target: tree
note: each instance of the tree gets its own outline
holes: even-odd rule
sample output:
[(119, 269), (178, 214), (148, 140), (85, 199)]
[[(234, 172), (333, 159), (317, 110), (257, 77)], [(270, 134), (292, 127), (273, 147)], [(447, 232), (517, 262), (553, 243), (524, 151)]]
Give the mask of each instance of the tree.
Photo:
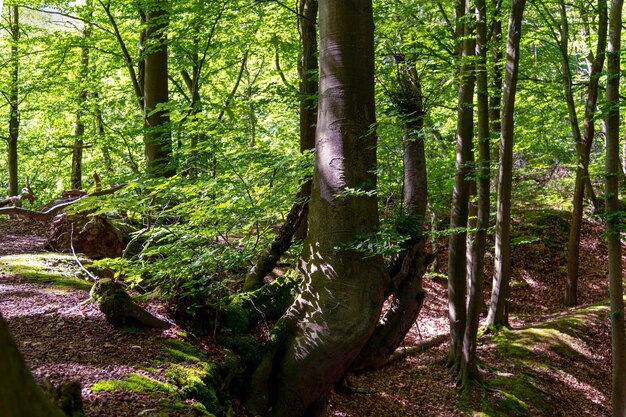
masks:
[[(83, 114), (88, 94), (89, 74), (89, 45), (82, 45), (80, 49), (80, 65), (78, 79), (78, 85), (77, 102), (76, 117), (74, 129), (74, 140), (72, 157), (71, 189), (82, 189), (82, 167), (84, 144), (85, 123), (83, 119)], [(87, 43), (91, 36), (92, 30), (88, 23), (83, 23), (82, 36), (83, 42)], [(91, 2), (87, 2), (84, 7), (88, 18), (91, 13), (92, 7)]]
[[(319, 108), (316, 139), (316, 158), (309, 218), (309, 228), (300, 265), (305, 281), (297, 298), (283, 319), (280, 346), (276, 352), (270, 372), (261, 365), (255, 374), (257, 390), (255, 412), (263, 413), (272, 405), (271, 416), (301, 416), (330, 390), (331, 384), (339, 379), (358, 354), (372, 333), (380, 316), (384, 292), (389, 279), (381, 256), (368, 256), (351, 248), (358, 237), (374, 232), (378, 224), (376, 189), (376, 149), (374, 95), (374, 49), (372, 0), (353, 0), (345, 1), (323, 0), (319, 2), (320, 58)], [(268, 387), (268, 379), (274, 395), (268, 397), (262, 386)]]
[(16, 196), (19, 194), (18, 177), (18, 143), (20, 123), (19, 104), (19, 72), (20, 68), (19, 45), (20, 35), (19, 8), (16, 4), (9, 7), (9, 32), (11, 40), (10, 77), (9, 94), (3, 96), (8, 99), (9, 109), (9, 134), (7, 139), (8, 151), (8, 167), (9, 185), (8, 192), (9, 196)]
[(168, 51), (166, 39), (166, 31), (168, 24), (167, 2), (157, 3), (149, 0), (145, 10), (145, 48), (144, 99), (145, 125), (146, 131), (144, 137), (147, 170), (150, 176), (167, 177), (175, 174), (174, 164), (171, 158), (172, 152), (171, 133), (169, 123), (168, 96)]
[(448, 277), (448, 308), (451, 340), (448, 364), (458, 370), (461, 364), (463, 337), (466, 321), (466, 260), (468, 213), (470, 186), (468, 179), (473, 171), (473, 153), (473, 106), (475, 75), (474, 63), (471, 58), (474, 54), (475, 41), (473, 35), (473, 27), (467, 18), (470, 14), (470, 8), (469, 1), (461, 0), (458, 4), (462, 12), (460, 23), (462, 36), (461, 55), (461, 65), (458, 96), (456, 140), (456, 164), (450, 223), (451, 232), (449, 240)]
[(588, 170), (591, 148), (595, 132), (595, 124), (594, 119), (599, 90), (599, 83), (605, 57), (607, 26), (606, 0), (598, 0), (598, 39), (596, 53), (590, 53), (587, 59), (591, 62), (591, 69), (587, 93), (584, 117), (584, 130), (582, 136), (580, 131), (574, 98), (568, 46), (569, 30), (565, 2), (560, 0), (561, 18), (561, 32), (560, 47), (565, 94), (568, 106), (568, 110), (572, 132), (576, 146), (577, 162), (573, 200), (573, 205), (568, 242), (567, 277), (567, 283), (564, 301), (566, 306), (573, 306), (579, 301), (577, 296), (580, 244), (580, 235), (582, 224), (584, 190), (591, 187)]
[(511, 0), (507, 42), (502, 116), (499, 157), (500, 164), (498, 175), (496, 233), (495, 273), (493, 280), (491, 300), (486, 325), (491, 326), (508, 326), (508, 309), (510, 282), (511, 262), (510, 258), (511, 252), (510, 245), (511, 205), (514, 123), (514, 117), (515, 97), (519, 70), (520, 44), (522, 25), (522, 18), (526, 0)]
[(490, 211), (490, 144), (489, 101), (487, 67), (487, 50), (488, 46), (487, 31), (487, 8), (484, 0), (476, 0), (476, 45), (477, 59), (476, 68), (477, 102), (478, 150), (479, 157), (477, 174), (478, 192), (478, 201), (476, 225), (476, 231), (471, 244), (471, 261), (468, 267), (469, 282), (468, 291), (467, 316), (463, 339), (460, 379), (462, 385), (466, 388), (470, 380), (478, 379), (478, 372), (476, 362), (476, 348), (480, 309), (483, 302), (483, 270)]
[(15, 417), (64, 417), (63, 413), (55, 407), (37, 384), (29, 370), (11, 335), (8, 326), (0, 313), (0, 372), (3, 376), (0, 380), (0, 389), (2, 393), (0, 397), (0, 415)]
[(609, 16), (609, 28), (607, 58), (607, 78), (606, 97), (607, 115), (606, 120), (605, 213), (606, 217), (609, 272), (608, 276), (609, 280), (612, 332), (612, 417), (624, 417), (626, 413), (626, 346), (624, 322), (624, 310), (620, 230), (619, 225), (620, 218), (619, 205), (619, 119), (619, 89), (620, 77), (621, 33), (623, 0), (612, 0)]

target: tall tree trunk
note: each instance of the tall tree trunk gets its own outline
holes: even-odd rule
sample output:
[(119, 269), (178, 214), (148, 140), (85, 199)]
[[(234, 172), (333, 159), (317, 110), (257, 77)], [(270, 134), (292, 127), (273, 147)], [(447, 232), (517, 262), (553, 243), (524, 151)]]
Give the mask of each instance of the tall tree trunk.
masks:
[(390, 272), (393, 277), (388, 292), (392, 296), (389, 309), (384, 314), (371, 337), (350, 368), (354, 369), (377, 368), (386, 363), (389, 357), (402, 343), (406, 334), (413, 325), (421, 309), (425, 295), (422, 284), (422, 278), (426, 268), (425, 237), (423, 232), (427, 203), (427, 176), (423, 126), (424, 120), (423, 97), (421, 83), (413, 62), (405, 63), (402, 56), (399, 74), (399, 92), (396, 97), (392, 97), (400, 114), (405, 119), (403, 145), (404, 149), (403, 226), (399, 228), (398, 233), (409, 237), (397, 266)]
[(29, 370), (10, 333), (6, 323), (0, 313), (0, 373), (2, 377), (0, 381), (0, 415), (9, 417), (64, 417), (64, 415), (57, 407), (52, 404), (48, 398), (37, 384)]
[(476, 53), (478, 57), (476, 66), (477, 92), (478, 148), (479, 152), (478, 173), (478, 201), (475, 237), (471, 247), (471, 263), (469, 271), (469, 281), (467, 311), (467, 322), (464, 331), (460, 380), (463, 387), (467, 387), (469, 381), (478, 379), (479, 375), (476, 362), (476, 349), (480, 310), (483, 303), (483, 270), (490, 211), (490, 134), (489, 111), (489, 99), (487, 69), (487, 40), (486, 7), (485, 0), (476, 0), (477, 19), (476, 26)]
[(612, 342), (612, 417), (624, 417), (626, 413), (626, 347), (624, 321), (623, 280), (622, 276), (621, 245), (619, 226), (619, 188), (618, 184), (619, 140), (619, 105), (621, 29), (623, 0), (612, 0), (610, 13), (607, 58), (607, 76), (606, 99), (607, 110), (606, 127), (606, 176), (605, 205), (606, 209), (610, 299), (611, 304)]
[(577, 293), (579, 265), (580, 243), (580, 235), (582, 224), (584, 191), (586, 187), (593, 193), (589, 179), (588, 167), (591, 148), (595, 131), (594, 118), (598, 95), (599, 78), (603, 67), (606, 47), (607, 23), (606, 0), (598, 0), (598, 7), (599, 20), (598, 27), (598, 42), (595, 56), (592, 60), (590, 77), (587, 94), (584, 119), (584, 136), (581, 136), (576, 115), (572, 85), (571, 73), (569, 69), (568, 36), (568, 25), (565, 2), (561, 0), (561, 53), (565, 90), (578, 160), (577, 166), (573, 199), (573, 206), (568, 243), (567, 281), (564, 302), (566, 306), (574, 306), (578, 301)]
[(510, 287), (511, 259), (510, 240), (512, 175), (514, 124), (514, 109), (519, 67), (520, 52), (519, 47), (521, 37), (522, 19), (526, 0), (511, 0), (508, 35), (507, 40), (506, 69), (505, 73), (499, 159), (500, 159), (497, 203), (495, 261), (495, 269), (490, 306), (486, 324), (498, 327), (503, 326), (508, 326), (508, 310)]
[[(91, 36), (91, 28), (86, 22), (83, 31), (83, 41), (85, 44), (81, 48), (80, 64), (78, 85), (77, 106), (74, 133), (74, 140), (72, 157), (71, 189), (82, 189), (82, 167), (84, 143), (85, 124), (83, 120), (83, 107), (87, 99), (89, 79), (89, 48), (86, 44)], [(91, 5), (88, 3), (84, 6), (91, 9)]]
[[(451, 342), (448, 362), (453, 368), (457, 368), (461, 365), (463, 337), (466, 321), (466, 306), (465, 302), (466, 282), (466, 246), (468, 218), (469, 186), (469, 179), (472, 169), (469, 163), (472, 159), (473, 119), (473, 104), (475, 77), (475, 72), (471, 58), (474, 53), (474, 39), (467, 19), (463, 18), (463, 38), (461, 52), (461, 64), (458, 100), (456, 140), (456, 165), (450, 224), (452, 231), (449, 241), (448, 276), (448, 301)], [(470, 13), (469, 0), (460, 0), (463, 4), (463, 13), (466, 17)]]
[[(491, 41), (492, 71), (493, 75), (491, 85), (489, 100), (489, 117), (490, 139), (494, 139), (499, 138), (501, 130), (501, 112), (502, 90), (502, 62), (503, 58), (501, 49), (502, 45), (502, 22), (500, 16), (500, 0), (491, 0), (495, 10), (490, 28), (491, 30)], [(499, 146), (496, 145), (492, 151), (494, 166), (498, 166), (499, 162)], [(494, 175), (494, 188), (497, 193), (498, 185), (498, 175)]]
[[(298, 21), (301, 40), (301, 59), (299, 67), (300, 119), (300, 151), (304, 152), (315, 148), (315, 140), (317, 109), (318, 67), (317, 58), (317, 32), (316, 25), (318, 9), (318, 0), (300, 0)], [(306, 181), (302, 186), (297, 195), (298, 201), (294, 203), (278, 233), (268, 247), (262, 251), (246, 276), (244, 286), (245, 291), (253, 290), (263, 285), (264, 277), (273, 270), (281, 257), (291, 246), (293, 239), (300, 240), (306, 238), (308, 225), (307, 221), (309, 206), (308, 202), (311, 192), (312, 181)]]
[[(316, 25), (318, 9), (318, 0), (299, 0), (299, 14), (298, 19), (301, 43), (301, 56), (299, 69), (300, 117), (300, 148), (301, 152), (309, 151), (315, 149), (315, 138), (317, 111), (318, 68), (317, 47), (317, 30)], [(308, 203), (304, 212), (302, 221), (296, 233), (295, 238), (300, 241), (306, 237), (308, 225), (307, 219), (308, 213)], [(303, 184), (299, 194), (299, 199), (309, 199), (311, 191), (311, 180)]]
[(157, 4), (152, 0), (147, 3), (145, 13), (146, 17), (145, 42), (146, 53), (145, 57), (144, 92), (144, 117), (146, 131), (144, 137), (147, 170), (149, 175), (155, 177), (168, 177), (175, 174), (175, 165), (172, 159), (172, 150), (171, 133), (169, 123), (169, 112), (165, 107), (168, 103), (168, 56), (166, 38), (166, 32), (168, 25), (167, 1)]
[(9, 187), (8, 192), (9, 196), (15, 196), (19, 195), (18, 172), (18, 144), (20, 120), (19, 109), (19, 43), (20, 35), (19, 12), (18, 6), (10, 6), (10, 23), (11, 45), (10, 74), (11, 80), (9, 90), (9, 109), (10, 113), (9, 120), (8, 153), (8, 167)]
[[(374, 58), (373, 13), (371, 0), (320, 0), (319, 4), (320, 54), (320, 78), (319, 111), (316, 139), (316, 159), (309, 219), (309, 229), (300, 266), (305, 278), (300, 294), (284, 317), (283, 340), (274, 358), (269, 384), (272, 389), (271, 403), (262, 408), (272, 405), (270, 417), (302, 416), (316, 400), (325, 395), (351, 364), (372, 333), (380, 316), (384, 295), (389, 279), (381, 256), (371, 256), (349, 249), (358, 237), (376, 231), (379, 223), (376, 197), (368, 193), (355, 195), (347, 190), (357, 188), (367, 192), (376, 190), (376, 151), (374, 93)], [(260, 366), (255, 375), (256, 379), (263, 370)]]

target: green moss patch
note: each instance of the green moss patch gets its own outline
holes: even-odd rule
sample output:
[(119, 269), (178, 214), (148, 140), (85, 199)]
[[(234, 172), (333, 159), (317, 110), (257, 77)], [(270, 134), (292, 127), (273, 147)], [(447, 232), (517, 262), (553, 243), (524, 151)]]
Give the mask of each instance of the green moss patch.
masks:
[[(91, 287), (92, 283), (85, 279), (85, 274), (76, 264), (75, 260), (72, 256), (55, 253), (42, 253), (40, 254), (24, 254), (5, 256), (0, 258), (0, 269), (31, 282), (51, 284), (55, 289), (76, 290), (84, 290), (88, 291)], [(85, 258), (80, 262), (88, 262)]]
[(578, 309), (565, 315), (560, 315), (539, 324), (513, 330), (504, 329), (491, 337), (492, 347), (485, 367), (489, 368), (480, 395), (471, 395), (461, 400), (460, 407), (472, 415), (501, 416), (525, 416), (552, 415), (552, 405), (565, 389), (576, 392), (577, 386), (565, 387), (560, 377), (562, 370), (567, 370), (568, 377), (585, 381), (595, 370), (594, 358), (588, 344), (592, 340), (594, 328), (606, 322), (609, 312), (608, 305), (596, 305)]
[(177, 391), (171, 384), (165, 383), (150, 377), (138, 374), (131, 374), (119, 380), (101, 380), (92, 385), (89, 389), (94, 392), (122, 390), (134, 392), (158, 392), (171, 393)]

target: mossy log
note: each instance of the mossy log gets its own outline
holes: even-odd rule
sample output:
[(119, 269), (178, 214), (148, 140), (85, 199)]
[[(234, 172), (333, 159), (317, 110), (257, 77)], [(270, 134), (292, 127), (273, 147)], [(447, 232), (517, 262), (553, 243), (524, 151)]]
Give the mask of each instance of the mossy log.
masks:
[(253, 291), (236, 294), (225, 299), (222, 304), (220, 311), (221, 317), (221, 322), (223, 326), (237, 333), (244, 333), (253, 325), (261, 320), (276, 320), (282, 316), (291, 304), (293, 298), (292, 291), (298, 284), (301, 280), (300, 274), (285, 274), (258, 289)]
[(92, 300), (97, 302), (100, 310), (105, 314), (108, 322), (114, 325), (133, 324), (137, 324), (151, 328), (166, 328), (170, 327), (169, 323), (156, 317), (134, 302), (121, 283), (110, 279), (101, 279), (93, 285), (90, 295)]

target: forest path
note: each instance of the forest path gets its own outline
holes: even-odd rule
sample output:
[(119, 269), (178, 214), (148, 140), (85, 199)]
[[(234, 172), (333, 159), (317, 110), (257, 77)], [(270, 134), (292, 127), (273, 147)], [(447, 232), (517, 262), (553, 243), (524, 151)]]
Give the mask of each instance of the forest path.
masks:
[(76, 281), (70, 276), (79, 273), (70, 258), (44, 252), (46, 226), (28, 221), (1, 219), (0, 224), (0, 311), (6, 320), (21, 351), (37, 380), (48, 379), (55, 385), (61, 382), (76, 379), (81, 381), (85, 412), (90, 417), (120, 417), (144, 415), (159, 416), (191, 416), (189, 411), (166, 408), (161, 402), (162, 397), (144, 392), (120, 391), (105, 391), (95, 392), (89, 389), (95, 383), (102, 380), (119, 379), (131, 374), (155, 376), (146, 372), (146, 368), (158, 369), (167, 341), (176, 337), (175, 327), (165, 331), (132, 327), (118, 329), (107, 323), (103, 315), (94, 304), (82, 305), (89, 297), (89, 282)]

